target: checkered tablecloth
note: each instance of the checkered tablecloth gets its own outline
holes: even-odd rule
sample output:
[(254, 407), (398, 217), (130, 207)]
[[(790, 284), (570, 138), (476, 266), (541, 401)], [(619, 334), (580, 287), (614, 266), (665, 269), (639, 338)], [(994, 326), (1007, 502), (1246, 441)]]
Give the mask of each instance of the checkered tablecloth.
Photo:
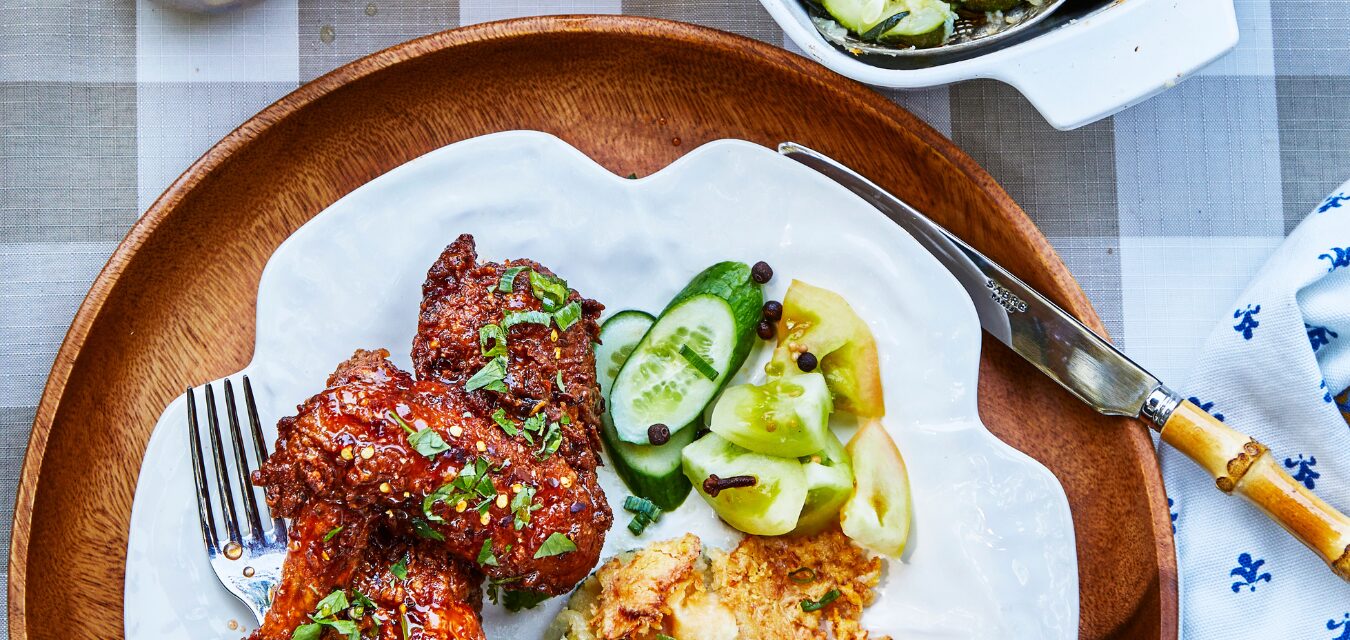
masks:
[[(92, 279), (128, 228), (171, 180), (220, 137), (273, 100), (344, 62), (411, 37), (466, 24), (539, 13), (627, 13), (686, 20), (787, 46), (781, 32), (755, 0), (272, 0), (210, 18), (177, 13), (143, 0), (0, 0), (0, 510), (0, 538), (8, 542), (14, 488), (39, 393), (59, 344)], [(1350, 39), (1344, 0), (1236, 0), (1242, 38), (1237, 50), (1171, 90), (1113, 118), (1070, 132), (1053, 131), (1014, 90), (986, 80), (889, 96), (946, 134), (988, 169), (1037, 222), (1082, 284), (1114, 337), (1131, 355), (1165, 379), (1183, 380), (1208, 330), (1287, 231), (1330, 189), (1350, 175)]]

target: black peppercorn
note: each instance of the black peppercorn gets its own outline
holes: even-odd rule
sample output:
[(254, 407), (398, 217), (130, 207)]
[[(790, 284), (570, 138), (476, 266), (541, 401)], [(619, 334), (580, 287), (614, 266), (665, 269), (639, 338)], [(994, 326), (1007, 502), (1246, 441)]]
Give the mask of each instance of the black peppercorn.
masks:
[(659, 423), (651, 425), (648, 429), (648, 438), (651, 445), (660, 446), (666, 444), (670, 438), (670, 429), (664, 424)]
[(800, 370), (804, 372), (810, 372), (816, 369), (818, 362), (816, 356), (809, 352), (802, 352), (797, 358), (797, 365)]
[(760, 284), (765, 284), (773, 277), (773, 269), (765, 261), (759, 261), (752, 266), (751, 271), (751, 276), (754, 281)]
[(775, 326), (767, 320), (761, 320), (758, 324), (756, 328), (757, 335), (762, 339), (768, 341), (773, 339), (775, 335)]
[(765, 302), (762, 308), (762, 314), (763, 318), (771, 322), (777, 322), (782, 319), (783, 307), (780, 302), (774, 300), (770, 300)]

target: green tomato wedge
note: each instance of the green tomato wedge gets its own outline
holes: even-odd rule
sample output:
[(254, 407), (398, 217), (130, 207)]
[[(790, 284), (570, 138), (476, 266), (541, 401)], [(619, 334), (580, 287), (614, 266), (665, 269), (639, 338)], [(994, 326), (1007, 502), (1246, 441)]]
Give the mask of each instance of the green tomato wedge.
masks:
[(745, 384), (728, 387), (717, 401), (709, 426), (711, 431), (740, 446), (755, 452), (784, 457), (798, 457), (821, 451), (829, 436), (828, 417), (832, 409), (831, 395), (823, 375), (815, 372), (776, 378), (762, 385)]
[[(726, 523), (743, 532), (756, 535), (780, 535), (793, 531), (807, 497), (807, 485), (802, 465), (795, 460), (755, 453), (734, 444), (715, 434), (709, 434), (684, 448), (683, 459), (685, 473), (697, 492)], [(712, 474), (725, 478), (747, 475), (756, 479), (754, 486), (723, 489), (714, 497), (704, 491), (703, 482)]]
[(864, 423), (845, 448), (852, 458), (854, 474), (854, 491), (840, 511), (841, 531), (860, 545), (881, 554), (897, 557), (903, 554), (909, 534), (912, 508), (907, 471), (902, 457), (894, 442), (879, 421), (872, 420)]
[(852, 494), (854, 481), (851, 462), (842, 442), (831, 432), (827, 434), (827, 445), (824, 450), (805, 459), (802, 464), (807, 484), (807, 498), (793, 534), (812, 534), (837, 521), (840, 509)]
[(941, 45), (950, 37), (955, 24), (955, 14), (948, 3), (941, 0), (821, 0), (821, 4), (830, 15), (843, 26), (856, 34), (860, 39), (871, 42), (923, 48)]
[[(606, 411), (601, 417), (601, 437), (610, 454), (613, 468), (633, 494), (650, 500), (663, 510), (672, 511), (686, 499), (691, 487), (682, 470), (681, 450), (694, 439), (695, 429), (685, 429), (674, 433), (666, 444), (659, 446), (624, 442), (617, 436), (610, 413)], [(616, 314), (603, 323), (600, 334), (601, 344), (595, 348), (597, 378), (602, 394), (607, 400), (615, 377), (637, 344), (655, 321), (654, 317), (642, 311), (626, 310)]]

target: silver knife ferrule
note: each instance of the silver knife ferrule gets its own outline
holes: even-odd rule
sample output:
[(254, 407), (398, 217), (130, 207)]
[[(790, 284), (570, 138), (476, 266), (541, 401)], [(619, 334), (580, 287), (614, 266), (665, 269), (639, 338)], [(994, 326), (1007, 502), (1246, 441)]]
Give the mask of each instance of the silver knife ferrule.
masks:
[(1141, 409), (1140, 415), (1148, 420), (1155, 429), (1160, 431), (1170, 418), (1174, 410), (1178, 407), (1182, 400), (1181, 396), (1164, 385), (1160, 384), (1148, 395)]

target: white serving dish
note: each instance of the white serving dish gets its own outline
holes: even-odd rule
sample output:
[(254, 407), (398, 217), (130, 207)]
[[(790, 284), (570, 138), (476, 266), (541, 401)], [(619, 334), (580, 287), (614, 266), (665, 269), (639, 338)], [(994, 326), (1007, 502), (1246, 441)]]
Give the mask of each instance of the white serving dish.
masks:
[(812, 58), (840, 74), (865, 83), (885, 88), (916, 88), (936, 86), (978, 78), (998, 79), (1020, 90), (1053, 127), (1070, 130), (1111, 115), (1171, 87), (1233, 48), (1239, 39), (1233, 0), (1120, 0), (1096, 12), (1025, 41), (959, 61), (919, 69), (889, 69), (875, 66), (830, 44), (818, 33), (800, 0), (760, 0), (796, 46)]
[[(295, 232), (272, 255), (259, 282), (255, 358), (231, 380), (250, 376), (269, 444), (275, 439), (275, 422), (321, 388), (328, 371), (358, 348), (388, 347), (393, 361), (407, 370), (425, 272), (448, 242), (463, 232), (474, 233), (481, 260), (531, 256), (555, 270), (580, 291), (607, 304), (609, 314), (628, 308), (658, 310), (694, 273), (720, 259), (767, 260), (778, 270), (765, 295), (779, 300), (793, 276), (841, 292), (870, 324), (878, 342), (888, 413), (885, 424), (906, 457), (913, 491), (914, 525), (905, 559), (890, 561), (876, 602), (863, 619), (870, 628), (898, 638), (1076, 638), (1078, 630), (1079, 597), (1073, 525), (1063, 487), (1044, 466), (994, 437), (979, 420), (976, 399), (981, 332), (973, 305), (955, 278), (898, 226), (848, 191), (802, 165), (746, 141), (723, 140), (704, 145), (649, 177), (633, 181), (614, 175), (556, 137), (536, 132), (505, 132), (452, 144), (410, 161), (347, 195)], [(187, 444), (185, 402), (180, 396), (161, 415), (147, 447), (132, 507), (126, 567), (124, 622), (127, 640), (238, 638), (256, 626), (249, 612), (220, 586), (202, 550)], [(693, 495), (638, 539), (627, 531), (620, 506), (628, 491), (607, 465), (600, 478), (617, 518), (604, 546), (604, 556), (692, 531), (710, 545), (729, 549), (739, 537)], [(513, 615), (489, 604), (483, 611), (488, 638), (537, 639), (563, 601), (552, 599), (534, 611)], [(760, 344), (735, 381), (759, 375), (770, 348)]]

